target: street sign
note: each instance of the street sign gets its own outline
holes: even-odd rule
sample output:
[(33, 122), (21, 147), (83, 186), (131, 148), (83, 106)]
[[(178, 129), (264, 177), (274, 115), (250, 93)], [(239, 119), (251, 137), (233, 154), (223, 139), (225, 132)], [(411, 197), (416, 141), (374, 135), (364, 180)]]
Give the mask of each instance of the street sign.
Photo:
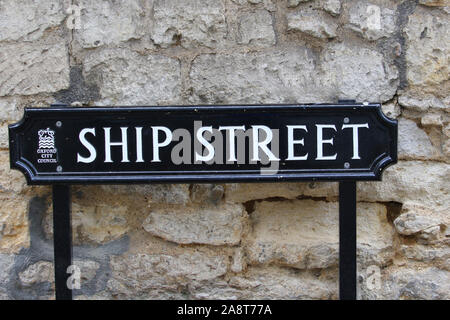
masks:
[(70, 184), (189, 182), (287, 181), (320, 180), (339, 181), (339, 299), (356, 299), (356, 180), (380, 180), (383, 169), (397, 161), (397, 121), (389, 119), (382, 113), (380, 104), (358, 104), (347, 101), (338, 104), (217, 106), (121, 107), (76, 108), (62, 107), (26, 109), (22, 121), (9, 126), (10, 158), (12, 168), (22, 170), (29, 184), (53, 184), (53, 215), (55, 290), (56, 299), (72, 299), (72, 289), (68, 287), (68, 269), (72, 264), (71, 197)]
[(67, 107), (25, 109), (24, 117), (20, 122), (9, 127), (11, 167), (23, 171), (29, 184), (122, 183), (236, 181), (325, 180), (333, 181), (352, 180), (380, 180), (382, 171), (386, 166), (397, 162), (397, 122), (384, 116), (380, 104), (317, 104), (311, 105), (215, 106), (121, 107), (71, 108)]

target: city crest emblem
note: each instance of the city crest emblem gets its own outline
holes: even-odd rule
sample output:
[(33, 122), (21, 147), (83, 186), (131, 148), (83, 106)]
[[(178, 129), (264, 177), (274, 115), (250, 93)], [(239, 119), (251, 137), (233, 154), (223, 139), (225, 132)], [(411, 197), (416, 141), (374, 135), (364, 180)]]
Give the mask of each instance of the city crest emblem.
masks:
[(56, 155), (57, 151), (55, 147), (55, 132), (49, 128), (45, 129), (38, 130), (38, 151), (37, 149), (38, 156), (37, 163), (57, 163)]

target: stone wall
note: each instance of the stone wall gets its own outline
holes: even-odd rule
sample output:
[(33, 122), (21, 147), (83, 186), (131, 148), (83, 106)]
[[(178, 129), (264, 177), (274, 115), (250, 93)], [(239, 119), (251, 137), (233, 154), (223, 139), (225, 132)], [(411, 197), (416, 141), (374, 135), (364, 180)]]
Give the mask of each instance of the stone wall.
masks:
[[(77, 106), (136, 105), (334, 102), (341, 98), (381, 102), (387, 116), (399, 119), (399, 163), (385, 171), (383, 182), (358, 183), (358, 297), (364, 299), (450, 299), (450, 190), (449, 57), (450, 49), (449, 2), (428, 0), (411, 1), (283, 0), (72, 0), (0, 0), (0, 299), (50, 299), (54, 297), (53, 270), (51, 188), (42, 186), (29, 187), (21, 173), (9, 169), (7, 125), (21, 119), (24, 107), (45, 107), (57, 101)], [(145, 185), (131, 186), (78, 186), (73, 188), (73, 230), (75, 263), (82, 269), (81, 289), (75, 292), (77, 299), (255, 299), (334, 299), (338, 297), (338, 208), (336, 183), (274, 183), (268, 184)]]

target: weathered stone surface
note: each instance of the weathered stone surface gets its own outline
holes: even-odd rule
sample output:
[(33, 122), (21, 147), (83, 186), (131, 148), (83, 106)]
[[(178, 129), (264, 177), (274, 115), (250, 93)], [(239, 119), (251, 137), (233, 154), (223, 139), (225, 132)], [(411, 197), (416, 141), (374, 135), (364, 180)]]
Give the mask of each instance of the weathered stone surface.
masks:
[(239, 273), (245, 270), (247, 265), (246, 264), (245, 253), (243, 249), (241, 248), (237, 248), (234, 253), (233, 258), (232, 265), (231, 263), (230, 269), (232, 272)]
[(372, 50), (359, 47), (350, 46), (343, 43), (333, 45), (329, 46), (324, 55), (322, 60), (324, 75), (324, 85), (338, 97), (351, 97), (359, 101), (377, 101), (384, 102), (391, 99), (394, 95), (396, 91), (398, 83), (398, 73), (395, 67), (385, 62), (381, 54)]
[(83, 287), (83, 283), (85, 283), (91, 281), (96, 275), (96, 274), (100, 267), (100, 265), (98, 262), (91, 260), (81, 260), (75, 259), (73, 263), (76, 266), (80, 269), (80, 284), (82, 289)]
[(448, 1), (449, 0), (419, 0), (419, 3), (426, 6), (434, 6), (441, 7), (448, 6), (450, 5)]
[(222, 199), (224, 195), (224, 188), (222, 185), (210, 184), (193, 184), (191, 190), (191, 198), (192, 202), (203, 204), (218, 204)]
[(421, 160), (432, 159), (436, 158), (438, 156), (438, 152), (431, 143), (430, 139), (424, 131), (420, 129), (414, 121), (408, 119), (400, 118), (398, 124), (398, 153), (400, 159), (417, 159)]
[(337, 25), (332, 18), (324, 14), (320, 11), (312, 10), (299, 10), (298, 12), (287, 14), (287, 27), (288, 31), (299, 31), (305, 33), (314, 37), (325, 39), (329, 39), (333, 38), (337, 36)]
[(226, 184), (226, 188), (225, 197), (226, 201), (235, 202), (237, 203), (255, 200), (263, 200), (269, 198), (273, 198), (294, 199), (301, 196), (320, 197), (334, 197), (338, 195), (337, 183), (318, 182), (302, 183), (292, 183), (284, 182), (282, 183), (250, 183)]
[(15, 95), (29, 95), (44, 92), (54, 92), (69, 87), (69, 65), (67, 49), (64, 43), (51, 45), (39, 45), (38, 44), (3, 44), (0, 48), (0, 77), (2, 80), (0, 83), (0, 96)]
[(19, 193), (23, 191), (26, 187), (26, 181), (24, 175), (20, 172), (16, 170), (11, 170), (9, 160), (9, 151), (0, 151), (0, 193), (9, 193), (7, 192)]
[(421, 245), (416, 244), (414, 245), (403, 245), (400, 247), (400, 251), (406, 258), (421, 262), (428, 263), (445, 270), (450, 271), (450, 247), (444, 244), (439, 246)]
[(450, 272), (432, 267), (418, 270), (411, 268), (406, 268), (397, 270), (391, 273), (386, 280), (385, 289), (385, 299), (392, 299), (437, 300), (446, 300), (450, 299)]
[(443, 124), (443, 119), (441, 115), (437, 114), (426, 114), (421, 118), (421, 122), (422, 126), (436, 126), (441, 127)]
[(437, 300), (441, 299), (445, 300), (449, 298), (449, 272), (435, 267), (416, 268), (412, 267), (397, 267), (393, 266), (388, 268), (375, 271), (381, 276), (376, 276), (378, 280), (374, 281), (375, 277), (373, 273), (365, 274), (364, 269), (360, 274), (360, 281), (358, 281), (358, 299), (409, 300)]
[(447, 182), (450, 178), (450, 165), (445, 163), (433, 162), (411, 161), (399, 161), (396, 165), (387, 169), (383, 175), (383, 181), (375, 183), (364, 182), (358, 183), (358, 198), (362, 201), (380, 201), (387, 202), (391, 201), (403, 203), (407, 201), (420, 202), (424, 205), (432, 207), (441, 208), (450, 202), (449, 190), (447, 186)]
[(14, 263), (14, 255), (10, 254), (4, 254), (0, 253), (0, 300), (5, 300), (10, 299), (10, 298), (7, 291), (7, 287), (8, 283), (10, 280), (10, 273), (13, 267)]
[[(186, 280), (186, 274), (178, 275), (176, 282), (172, 280), (176, 275), (174, 273), (162, 280), (160, 275), (177, 261), (170, 259), (169, 266), (163, 266), (160, 272), (141, 272), (139, 278), (134, 270), (138, 268), (148, 271), (160, 265), (160, 261), (167, 261), (166, 258), (153, 257), (144, 259), (138, 258), (139, 267), (135, 263), (127, 269), (118, 267), (115, 272), (120, 268), (121, 277), (118, 281), (115, 277), (108, 282), (108, 288), (113, 297), (125, 298), (136, 297), (142, 299), (160, 298), (167, 299), (217, 299), (221, 300), (252, 299), (337, 299), (337, 279), (323, 279), (309, 272), (297, 272), (287, 269), (272, 267), (263, 268), (253, 267), (243, 274), (233, 276), (227, 281), (215, 276), (200, 281), (196, 279)], [(187, 266), (191, 266), (189, 261)]]
[(242, 14), (239, 19), (239, 36), (238, 43), (243, 44), (248, 44), (260, 46), (269, 46), (274, 45), (276, 41), (272, 18), (271, 14), (266, 10), (257, 10), (254, 12), (250, 12)]
[[(254, 211), (250, 216), (252, 228), (252, 232), (245, 241), (246, 253), (250, 264), (259, 264), (276, 263), (302, 269), (326, 268), (336, 266), (338, 259), (338, 207), (336, 203), (319, 201), (303, 200), (302, 201), (264, 202), (257, 203)], [(392, 227), (388, 224), (386, 216), (386, 209), (383, 205), (359, 203), (358, 208), (358, 245), (360, 253), (366, 261), (384, 262), (384, 257), (375, 257), (382, 251), (391, 250), (392, 234)]]
[[(308, 260), (308, 249), (322, 246), (330, 249), (327, 255), (322, 255), (322, 267), (327, 267), (337, 260), (335, 245), (337, 241), (337, 226), (333, 226), (337, 217), (336, 212), (332, 212), (336, 204), (306, 200), (305, 201), (261, 202), (256, 204), (255, 210), (250, 216), (252, 232), (245, 242), (247, 255), (251, 264), (258, 264), (274, 262), (306, 269)], [(318, 218), (322, 221), (320, 225), (314, 225)], [(327, 228), (331, 226), (331, 231)]]
[[(113, 203), (104, 203), (100, 202), (98, 205), (86, 204), (82, 202), (72, 202), (72, 227), (74, 244), (87, 243), (102, 243), (117, 239), (124, 235), (130, 229), (131, 225), (127, 220), (131, 218), (128, 212), (128, 207), (120, 203), (118, 199), (115, 206)], [(53, 232), (53, 225), (52, 214), (47, 214), (45, 218), (44, 228), (48, 237), (52, 236)]]
[(260, 53), (204, 54), (199, 56), (194, 60), (190, 73), (192, 95), (189, 101), (199, 103), (267, 103), (300, 101), (309, 102), (320, 100), (329, 100), (318, 87), (318, 83), (313, 79), (312, 74), (315, 70), (315, 59), (311, 51), (302, 47), (295, 47), (282, 50)]
[(150, 204), (153, 203), (179, 204), (186, 204), (190, 201), (189, 189), (189, 185), (185, 184), (177, 184), (173, 185), (163, 184), (165, 185), (159, 184), (152, 185), (146, 186), (146, 195)]
[(401, 213), (394, 221), (394, 225), (398, 233), (406, 236), (415, 235), (424, 240), (436, 240), (440, 237), (441, 231), (441, 227), (445, 229), (450, 226), (450, 219), (447, 214), (448, 214), (448, 203), (441, 208), (436, 208), (431, 209), (417, 202), (406, 202), (402, 207)]
[(15, 195), (16, 194), (10, 194), (6, 195), (0, 194), (0, 252), (7, 253), (17, 253), (21, 248), (29, 246), (28, 219), (27, 220), (28, 206), (28, 198)]
[(265, 9), (269, 11), (276, 11), (276, 4), (274, 0), (230, 0), (232, 1), (236, 4), (241, 5), (241, 6), (246, 4), (257, 5), (261, 6)]
[(145, 18), (145, 1), (139, 0), (102, 1), (88, 0), (82, 0), (79, 5), (82, 9), (81, 20), (81, 29), (75, 29), (75, 37), (84, 48), (91, 48), (100, 46), (117, 44), (132, 39), (139, 39), (144, 35), (148, 26)]
[(388, 8), (383, 8), (368, 2), (357, 1), (349, 10), (349, 23), (348, 27), (360, 34), (365, 38), (371, 40), (377, 40), (383, 37), (387, 37), (391, 35), (395, 32), (396, 25), (395, 24), (395, 11)]
[[(360, 101), (370, 101), (374, 100), (386, 101), (392, 98), (395, 93), (398, 82), (398, 75), (395, 67), (387, 65), (383, 60), (382, 55), (375, 51), (338, 44), (330, 47), (324, 54), (319, 63), (311, 50), (301, 47), (287, 48), (282, 51), (277, 51), (260, 53), (206, 54), (198, 56), (194, 61), (190, 72), (191, 84), (191, 102), (210, 103), (261, 103), (334, 101), (339, 97), (346, 97), (351, 96)], [(321, 64), (320, 69), (315, 66)]]
[[(385, 266), (391, 263), (395, 254), (393, 242), (394, 242), (394, 229), (388, 220), (387, 213), (387, 209), (384, 205), (376, 203), (371, 203), (357, 202), (357, 255), (358, 265), (361, 267), (365, 267), (371, 265)], [(335, 210), (338, 211), (338, 206)]]
[(239, 243), (243, 229), (244, 217), (244, 211), (241, 205), (227, 204), (219, 207), (209, 207), (205, 208), (191, 207), (185, 207), (169, 209), (156, 210), (152, 210), (143, 224), (144, 229), (154, 235), (176, 243), (187, 244), (195, 243), (215, 245), (235, 245)]
[(247, 0), (248, 2), (249, 3), (254, 5), (259, 4), (263, 4), (266, 9), (271, 11), (275, 11), (276, 7), (276, 5), (273, 0)]
[(448, 140), (444, 142), (443, 147), (443, 152), (445, 156), (450, 157), (450, 141)]
[(4, 0), (0, 2), (0, 41), (13, 41), (17, 40), (28, 41), (33, 41), (40, 38), (45, 31), (53, 27), (60, 25), (66, 16), (64, 12), (63, 1), (59, 0), (49, 0), (44, 2), (40, 1), (26, 0)]
[(180, 293), (184, 288), (188, 288), (196, 282), (211, 281), (224, 275), (227, 271), (229, 264), (228, 257), (219, 255), (211, 256), (200, 253), (193, 252), (174, 256), (163, 254), (137, 254), (122, 256), (112, 257), (111, 261), (112, 279), (108, 281), (108, 289), (113, 296), (117, 296), (121, 298), (152, 298), (168, 296), (174, 296), (180, 298), (184, 296), (186, 299), (186, 293)]
[[(54, 283), (54, 267), (52, 262), (46, 261), (40, 261), (31, 265), (26, 269), (19, 273), (19, 278), (23, 286), (31, 286), (40, 283), (45, 282)], [(80, 285), (83, 286), (83, 283), (91, 280), (95, 277), (96, 273), (100, 266), (98, 262), (90, 260), (74, 260), (73, 264), (79, 268), (80, 272)]]
[(410, 109), (414, 111), (425, 112), (430, 109), (439, 110), (450, 112), (450, 104), (444, 100), (439, 99), (429, 94), (423, 94), (418, 96), (413, 92), (408, 92), (400, 95), (398, 99), (398, 103), (405, 108)]
[(195, 284), (190, 287), (191, 298), (196, 299), (215, 299), (238, 300), (247, 299), (263, 299), (273, 300), (280, 299), (287, 300), (310, 299), (337, 299), (337, 282), (333, 279), (322, 279), (308, 272), (299, 272), (281, 268), (273, 267), (262, 268), (256, 267), (252, 267), (245, 274), (233, 276), (228, 283), (224, 282), (216, 282), (208, 284)]
[[(407, 64), (407, 78), (411, 93), (411, 96), (422, 96), (421, 92), (433, 94), (438, 97), (443, 97), (447, 96), (450, 89), (449, 75), (450, 55), (450, 43), (449, 22), (448, 15), (436, 12), (431, 13), (419, 7), (409, 17), (408, 23), (405, 30), (406, 34), (407, 42), (406, 60)], [(419, 93), (416, 89), (420, 88)]]
[(23, 112), (24, 104), (23, 100), (17, 97), (1, 97), (0, 100), (0, 149), (9, 149), (9, 142), (8, 125), (16, 122), (20, 120), (23, 116)]
[(189, 184), (147, 184), (145, 185), (104, 185), (100, 186), (101, 189), (111, 194), (130, 195), (130, 196), (138, 194), (145, 197), (149, 204), (187, 204), (190, 200)]
[(197, 46), (214, 47), (222, 45), (226, 39), (227, 33), (227, 25), (225, 15), (225, 8), (222, 0), (194, 0), (190, 1), (178, 0), (156, 0), (154, 3), (154, 13), (153, 17), (154, 23), (151, 37), (154, 43), (164, 48), (178, 44), (186, 48), (196, 48)]
[(20, 120), (21, 116), (22, 118), (22, 113), (19, 100), (15, 97), (2, 97), (4, 98), (0, 98), (0, 120), (3, 121)]
[(334, 16), (339, 15), (341, 12), (341, 1), (339, 0), (322, 0), (320, 5), (321, 5), (324, 10)]
[(443, 129), (444, 137), (445, 141), (443, 145), (443, 153), (448, 157), (450, 157), (450, 124), (447, 124)]
[(428, 217), (424, 216), (420, 216), (412, 213), (407, 213), (399, 216), (394, 222), (397, 232), (403, 235), (410, 235), (415, 234), (421, 232), (425, 232), (432, 227), (439, 226), (439, 221), (435, 219)]
[(450, 123), (446, 125), (443, 129), (443, 133), (445, 137), (450, 138)]
[(176, 103), (180, 99), (181, 91), (180, 66), (179, 60), (159, 55), (141, 55), (133, 51), (126, 49), (106, 49), (89, 54), (84, 63), (84, 75), (98, 84), (102, 98), (97, 104), (104, 105), (143, 105)]
[(294, 7), (298, 6), (301, 2), (307, 2), (311, 0), (287, 0), (288, 6), (289, 7)]
[(0, 149), (7, 149), (9, 146), (9, 141), (8, 128), (8, 124), (7, 122), (3, 122), (1, 123), (0, 124)]
[(52, 282), (54, 278), (54, 272), (53, 263), (46, 261), (41, 261), (31, 265), (25, 270), (19, 273), (19, 278), (23, 286), (30, 286), (37, 283), (46, 282)]
[(382, 106), (382, 110), (385, 115), (390, 118), (395, 119), (401, 114), (401, 110), (399, 105), (394, 103), (389, 103), (387, 104), (383, 104)]

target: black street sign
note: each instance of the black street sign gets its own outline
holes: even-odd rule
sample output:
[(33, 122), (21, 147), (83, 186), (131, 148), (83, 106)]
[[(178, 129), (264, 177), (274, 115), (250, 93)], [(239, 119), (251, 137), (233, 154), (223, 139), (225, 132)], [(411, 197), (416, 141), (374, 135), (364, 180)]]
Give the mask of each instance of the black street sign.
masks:
[(56, 299), (72, 299), (72, 289), (67, 286), (72, 257), (72, 242), (70, 200), (70, 184), (83, 184), (175, 182), (204, 182), (316, 180), (339, 181), (339, 299), (356, 299), (356, 180), (380, 180), (383, 169), (397, 161), (397, 121), (389, 119), (382, 113), (380, 104), (357, 104), (348, 102), (335, 105), (317, 104), (309, 105), (218, 106), (133, 107), (79, 108), (57, 107), (41, 109), (26, 109), (23, 120), (9, 127), (10, 155), (11, 167), (23, 171), (29, 184), (53, 184), (53, 197), (55, 285)]
[(397, 161), (397, 122), (384, 116), (380, 104), (350, 104), (331, 105), (322, 104), (306, 105), (222, 106), (120, 107), (73, 108), (65, 107), (26, 109), (23, 119), (9, 128), (11, 167), (24, 173), (29, 184), (65, 184), (175, 182), (324, 180), (333, 181), (380, 180), (382, 171), (387, 166)]

